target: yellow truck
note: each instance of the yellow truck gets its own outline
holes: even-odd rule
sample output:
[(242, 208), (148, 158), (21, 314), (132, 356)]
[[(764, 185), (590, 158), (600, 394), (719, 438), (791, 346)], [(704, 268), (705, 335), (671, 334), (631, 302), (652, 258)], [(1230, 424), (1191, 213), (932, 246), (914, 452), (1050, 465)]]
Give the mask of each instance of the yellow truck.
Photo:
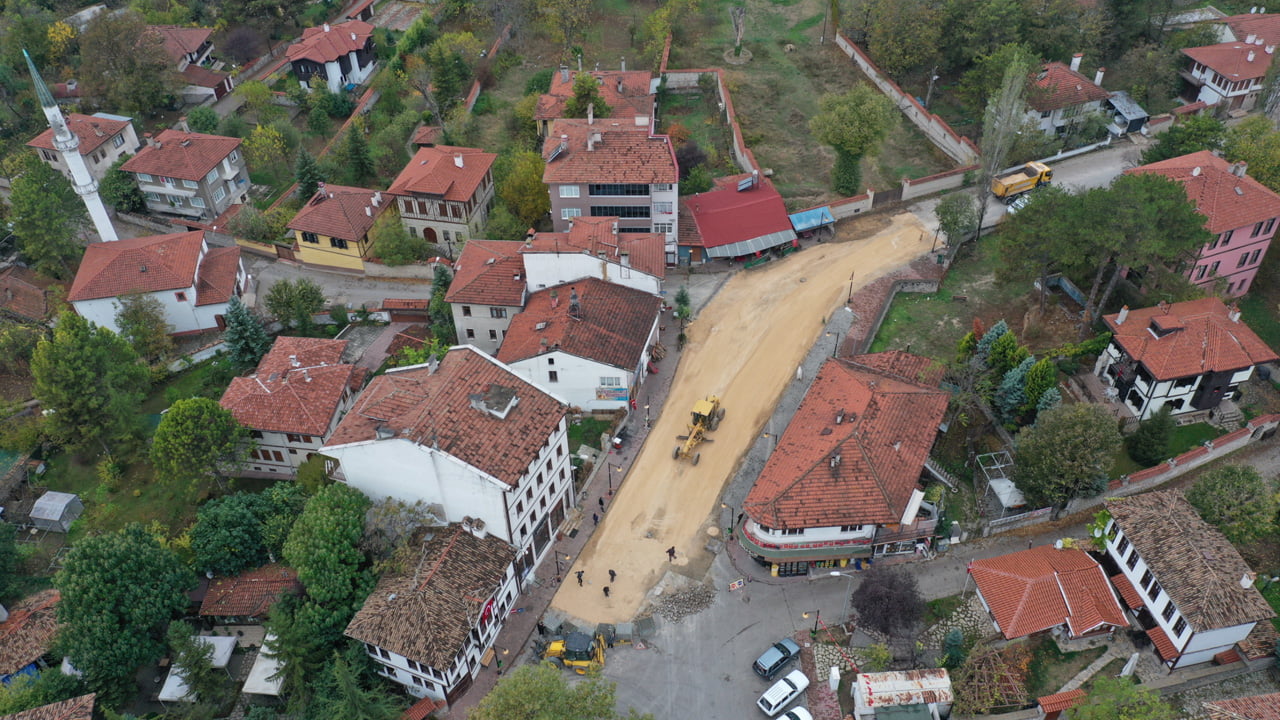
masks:
[(1039, 186), (1050, 182), (1053, 175), (1052, 169), (1043, 163), (1035, 162), (1029, 162), (1023, 167), (992, 178), (990, 189), (993, 195), (1001, 199), (1007, 204), (1011, 203), (1015, 198)]

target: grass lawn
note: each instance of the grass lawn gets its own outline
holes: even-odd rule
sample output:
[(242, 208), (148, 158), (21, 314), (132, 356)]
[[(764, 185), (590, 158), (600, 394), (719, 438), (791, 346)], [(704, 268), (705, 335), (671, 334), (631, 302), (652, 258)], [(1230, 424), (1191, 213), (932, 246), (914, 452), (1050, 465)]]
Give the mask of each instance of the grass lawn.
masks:
[(1280, 252), (1274, 252), (1267, 255), (1246, 296), (1238, 300), (1243, 320), (1272, 350), (1280, 351)]
[(936, 623), (949, 617), (964, 603), (964, 599), (959, 594), (927, 601), (925, 614), (923, 620), (925, 627), (929, 627)]
[(580, 420), (570, 424), (568, 430), (569, 447), (571, 452), (576, 452), (579, 447), (584, 444), (598, 450), (602, 450), (600, 440), (602, 434), (608, 432), (611, 422), (597, 419), (591, 416), (585, 416)]
[[(1127, 661), (1125, 658), (1116, 658), (1109, 662), (1097, 673), (1083, 683), (1082, 688), (1088, 693), (1091, 691), (1097, 679), (1105, 677), (1117, 677), (1122, 672)], [(1136, 677), (1131, 675), (1130, 677)]]
[[(1207, 423), (1194, 423), (1176, 427), (1171, 435), (1166, 457), (1174, 457), (1202, 445), (1206, 441), (1219, 437), (1224, 433)], [(1116, 478), (1141, 470), (1145, 467), (1132, 459), (1123, 445), (1116, 454), (1112, 468), (1111, 477)]]
[(1074, 652), (1063, 653), (1052, 638), (1043, 637), (1033, 641), (1032, 656), (1027, 675), (1026, 686), (1029, 696), (1033, 698), (1056, 693), (1077, 674), (1105, 652), (1105, 647), (1100, 647)]

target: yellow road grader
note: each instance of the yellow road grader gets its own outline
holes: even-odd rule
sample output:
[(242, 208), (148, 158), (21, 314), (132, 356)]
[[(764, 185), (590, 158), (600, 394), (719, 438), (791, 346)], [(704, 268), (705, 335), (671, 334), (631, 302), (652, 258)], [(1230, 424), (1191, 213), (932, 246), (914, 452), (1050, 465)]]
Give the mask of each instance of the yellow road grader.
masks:
[(716, 430), (725, 413), (719, 397), (714, 395), (710, 395), (694, 404), (691, 414), (691, 421), (688, 425), (687, 435), (677, 435), (677, 440), (682, 440), (684, 444), (675, 446), (673, 453), (673, 460), (688, 459), (696, 466), (700, 460), (700, 453), (694, 450), (702, 442), (712, 442), (710, 438), (705, 437), (705, 433)]

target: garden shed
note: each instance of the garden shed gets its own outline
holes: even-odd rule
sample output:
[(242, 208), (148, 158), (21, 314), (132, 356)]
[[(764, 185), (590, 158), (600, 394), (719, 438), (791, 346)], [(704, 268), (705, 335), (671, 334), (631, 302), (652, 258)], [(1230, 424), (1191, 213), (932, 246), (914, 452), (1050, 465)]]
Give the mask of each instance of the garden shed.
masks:
[(72, 523), (83, 513), (84, 507), (78, 496), (74, 494), (55, 491), (48, 491), (35, 502), (30, 514), (32, 524), (37, 528), (44, 530), (64, 533), (68, 532)]

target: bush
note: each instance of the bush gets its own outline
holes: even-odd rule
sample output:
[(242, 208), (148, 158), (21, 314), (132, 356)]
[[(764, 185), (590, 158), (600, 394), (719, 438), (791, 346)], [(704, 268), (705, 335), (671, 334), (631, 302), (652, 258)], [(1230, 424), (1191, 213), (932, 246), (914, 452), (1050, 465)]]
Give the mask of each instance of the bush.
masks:
[(538, 71), (527, 81), (524, 92), (525, 95), (534, 94), (545, 94), (549, 92), (554, 75), (554, 69), (546, 68)]
[(473, 114), (479, 116), (491, 114), (496, 110), (495, 104), (490, 94), (486, 93), (482, 93), (477, 97), (472, 110)]

